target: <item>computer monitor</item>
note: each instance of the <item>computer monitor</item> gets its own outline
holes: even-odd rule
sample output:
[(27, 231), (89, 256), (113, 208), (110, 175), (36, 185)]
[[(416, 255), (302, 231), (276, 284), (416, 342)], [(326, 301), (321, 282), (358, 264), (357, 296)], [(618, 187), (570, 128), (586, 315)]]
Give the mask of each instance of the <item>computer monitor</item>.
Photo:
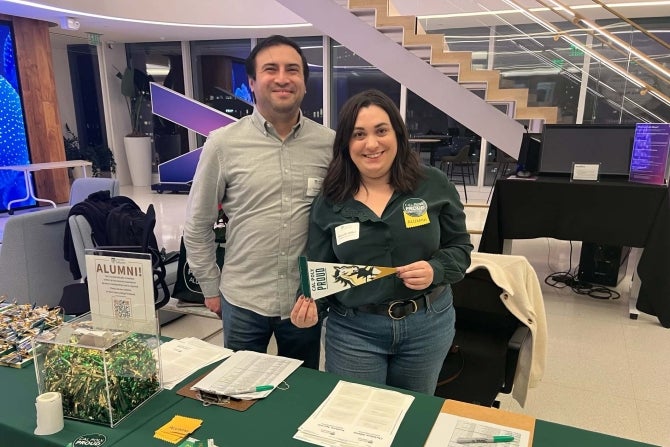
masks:
[(611, 125), (581, 125), (549, 124), (544, 126), (540, 156), (539, 169), (540, 174), (558, 174), (569, 175), (572, 171), (573, 163), (600, 163), (599, 176), (628, 177), (635, 129), (635, 124)]

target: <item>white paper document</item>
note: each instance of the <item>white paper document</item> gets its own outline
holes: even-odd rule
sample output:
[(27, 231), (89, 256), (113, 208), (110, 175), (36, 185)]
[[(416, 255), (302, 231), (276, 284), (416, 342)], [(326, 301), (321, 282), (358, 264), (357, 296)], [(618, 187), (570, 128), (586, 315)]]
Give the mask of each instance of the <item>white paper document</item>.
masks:
[(293, 438), (321, 446), (354, 447), (358, 446), (375, 447), (386, 447), (391, 445), (399, 427), (414, 398), (413, 396), (395, 391), (382, 389), (348, 382), (340, 381), (330, 394), (311, 416), (300, 426)]
[(155, 327), (156, 312), (154, 301), (152, 264), (151, 257), (148, 253), (134, 253), (89, 249), (86, 253), (85, 259), (86, 263), (91, 318), (98, 327), (114, 327), (119, 321), (131, 324), (138, 331), (143, 331), (143, 322)]
[(163, 387), (166, 389), (173, 389), (175, 385), (183, 380), (201, 368), (210, 364), (228, 357), (233, 354), (232, 350), (212, 344), (194, 337), (189, 337), (180, 339), (173, 339), (160, 345), (160, 355), (162, 370)]
[[(473, 445), (495, 445), (509, 447), (529, 447), (530, 434), (528, 431), (463, 417), (445, 413), (440, 413), (437, 418), (426, 443), (424, 447), (467, 447)], [(514, 440), (510, 442), (498, 443), (474, 443), (472, 444), (464, 443), (465, 440), (471, 440), (477, 438), (484, 438), (488, 439), (494, 436), (502, 436), (505, 435), (513, 436)]]
[(304, 362), (285, 357), (249, 351), (237, 351), (225, 361), (192, 387), (210, 393), (226, 396), (233, 396), (237, 399), (247, 400), (263, 398), (270, 394), (272, 389), (266, 391), (241, 393), (240, 391), (252, 390), (256, 387), (272, 386), (273, 388), (278, 386)]

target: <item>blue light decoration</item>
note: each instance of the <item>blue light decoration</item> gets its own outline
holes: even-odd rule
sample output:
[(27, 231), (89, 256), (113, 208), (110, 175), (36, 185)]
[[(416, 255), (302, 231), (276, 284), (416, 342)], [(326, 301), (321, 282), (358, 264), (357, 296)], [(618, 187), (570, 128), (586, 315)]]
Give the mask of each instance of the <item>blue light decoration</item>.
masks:
[[(0, 44), (2, 48), (2, 60), (0, 60), (0, 166), (24, 165), (30, 162), (24, 119), (24, 113), (20, 93), (12, 34), (11, 23), (0, 21)], [(27, 196), (23, 172), (8, 170), (0, 170), (0, 211), (7, 211), (7, 205), (11, 200)], [(14, 208), (36, 205), (34, 199), (29, 199), (12, 206)]]

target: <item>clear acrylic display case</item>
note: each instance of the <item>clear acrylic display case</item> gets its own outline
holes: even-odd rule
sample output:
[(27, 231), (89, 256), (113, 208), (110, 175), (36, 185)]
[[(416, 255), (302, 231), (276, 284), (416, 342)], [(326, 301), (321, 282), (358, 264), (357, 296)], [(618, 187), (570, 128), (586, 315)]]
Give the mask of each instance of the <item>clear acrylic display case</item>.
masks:
[(55, 391), (62, 393), (63, 415), (68, 418), (97, 423), (113, 427), (162, 389), (159, 353), (159, 333), (157, 321), (151, 322), (103, 318), (96, 316), (92, 321), (89, 313), (61, 325), (49, 333), (40, 334), (35, 339), (34, 358), (39, 394)]

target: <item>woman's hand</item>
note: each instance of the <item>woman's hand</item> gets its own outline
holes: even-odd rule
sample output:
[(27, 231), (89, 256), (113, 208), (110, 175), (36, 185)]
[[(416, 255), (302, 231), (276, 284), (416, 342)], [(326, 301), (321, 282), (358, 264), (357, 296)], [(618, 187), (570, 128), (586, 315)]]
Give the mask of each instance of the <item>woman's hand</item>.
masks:
[(427, 288), (433, 283), (434, 273), (432, 266), (426, 261), (421, 260), (404, 266), (397, 267), (397, 276), (403, 280), (405, 286), (410, 289), (417, 290), (423, 290)]
[(306, 328), (314, 326), (318, 321), (318, 313), (316, 304), (313, 299), (305, 298), (302, 294), (296, 302), (290, 316), (291, 321), (297, 328)]

